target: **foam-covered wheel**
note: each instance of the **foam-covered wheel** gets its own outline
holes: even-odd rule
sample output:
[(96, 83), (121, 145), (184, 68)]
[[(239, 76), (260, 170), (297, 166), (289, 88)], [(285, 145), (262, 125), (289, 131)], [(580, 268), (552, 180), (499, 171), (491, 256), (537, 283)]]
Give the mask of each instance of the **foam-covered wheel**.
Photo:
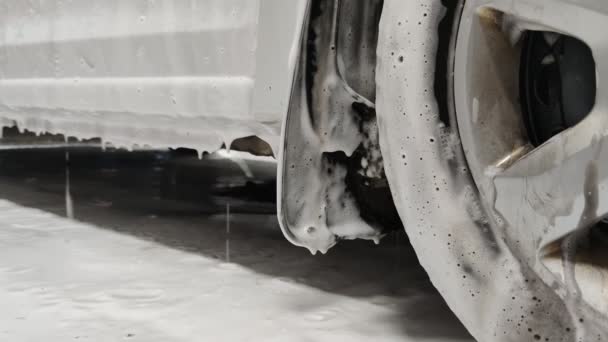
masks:
[[(462, 0), (447, 11), (441, 0), (385, 0), (379, 35), (377, 71), (377, 110), (381, 147), (387, 175), (397, 209), (419, 258), (434, 284), (474, 337), (480, 341), (608, 341), (608, 299), (605, 228), (600, 222), (608, 212), (608, 151), (604, 143), (608, 129), (608, 96), (601, 78), (608, 72), (608, 36), (603, 33), (608, 26), (608, 2), (592, 0), (575, 1), (563, 0)], [(528, 32), (545, 32), (549, 43), (557, 35), (571, 37), (589, 48), (594, 58), (597, 81), (576, 67), (557, 68), (549, 79), (561, 79), (560, 88), (549, 82), (534, 83), (534, 89), (543, 90), (542, 83), (561, 93), (548, 99), (559, 102), (561, 116), (568, 110), (564, 104), (571, 91), (583, 87), (597, 93), (591, 111), (579, 117), (569, 126), (554, 130), (543, 127), (544, 141), (532, 141), (529, 122), (531, 113), (523, 109), (520, 93), (528, 84), (521, 85), (522, 49)], [(439, 33), (440, 25), (453, 28), (448, 44)], [(585, 56), (583, 50), (556, 54), (566, 65), (566, 56)], [(547, 121), (533, 117), (535, 125)], [(575, 100), (573, 107), (585, 107)]]

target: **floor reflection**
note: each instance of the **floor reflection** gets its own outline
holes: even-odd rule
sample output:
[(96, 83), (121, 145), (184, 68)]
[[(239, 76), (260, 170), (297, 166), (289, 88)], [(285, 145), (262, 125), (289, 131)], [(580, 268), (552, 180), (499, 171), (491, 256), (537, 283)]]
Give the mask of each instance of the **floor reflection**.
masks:
[(40, 209), (111, 230), (155, 241), (170, 247), (232, 262), (269, 276), (284, 278), (329, 292), (357, 298), (367, 298), (371, 301), (392, 302), (399, 306), (392, 319), (410, 336), (468, 339), (468, 334), (433, 287), (420, 265), (404, 233), (396, 233), (386, 238), (379, 247), (364, 241), (342, 243), (326, 255), (313, 257), (306, 250), (292, 246), (283, 238), (275, 218), (275, 163), (267, 158), (253, 158), (246, 160), (243, 155), (222, 152), (200, 158), (192, 150), (156, 151), (143, 150), (132, 152), (113, 149), (102, 150), (95, 141), (66, 143), (61, 137), (47, 136), (33, 140), (31, 135), (23, 136), (7, 131), (0, 149), (0, 192), (4, 198), (21, 205)]

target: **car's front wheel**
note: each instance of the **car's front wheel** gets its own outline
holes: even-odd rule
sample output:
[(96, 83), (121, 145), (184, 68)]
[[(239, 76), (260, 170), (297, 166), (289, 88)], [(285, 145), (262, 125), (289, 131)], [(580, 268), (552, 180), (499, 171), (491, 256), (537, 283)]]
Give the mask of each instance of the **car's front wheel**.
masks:
[(481, 341), (600, 341), (608, 337), (607, 316), (605, 238), (602, 220), (608, 212), (608, 151), (604, 143), (608, 129), (608, 97), (601, 77), (608, 72), (608, 37), (603, 33), (608, 27), (608, 6), (602, 1), (467, 0), (445, 6), (440, 0), (384, 0), (378, 47), (376, 106), (385, 168), (397, 209), (420, 260), (446, 301), (476, 338)]

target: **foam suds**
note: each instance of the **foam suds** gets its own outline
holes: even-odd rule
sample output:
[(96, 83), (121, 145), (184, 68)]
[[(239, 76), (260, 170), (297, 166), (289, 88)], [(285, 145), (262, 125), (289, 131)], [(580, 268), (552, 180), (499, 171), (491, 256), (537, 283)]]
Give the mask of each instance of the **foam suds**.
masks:
[[(365, 239), (378, 241), (381, 235), (380, 229), (371, 225), (362, 219), (357, 201), (345, 182), (349, 169), (346, 161), (363, 143), (370, 154), (369, 158), (361, 159), (373, 166), (364, 167), (372, 177), (382, 165), (379, 149), (372, 148), (374, 138), (377, 146), (377, 129), (374, 119), (364, 122), (358, 109), (367, 112), (374, 112), (374, 104), (351, 87), (342, 72), (341, 65), (350, 58), (355, 59), (361, 56), (350, 56), (342, 53), (338, 28), (339, 20), (339, 2), (321, 1), (320, 15), (310, 23), (311, 29), (316, 34), (315, 48), (303, 43), (296, 85), (284, 129), (285, 142), (281, 152), (280, 163), (283, 167), (283, 173), (279, 175), (279, 210), (283, 229), (288, 239), (295, 244), (309, 249), (313, 254), (320, 250), (323, 254), (341, 239)], [(314, 53), (316, 61), (314, 72), (306, 70), (308, 53)], [(307, 83), (308, 72), (313, 73), (312, 83)], [(308, 42), (308, 32), (302, 40)]]

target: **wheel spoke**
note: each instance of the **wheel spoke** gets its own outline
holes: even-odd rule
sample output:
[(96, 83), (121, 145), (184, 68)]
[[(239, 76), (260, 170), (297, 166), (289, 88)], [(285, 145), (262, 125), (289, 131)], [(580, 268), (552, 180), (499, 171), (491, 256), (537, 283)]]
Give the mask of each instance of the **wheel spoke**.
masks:
[(605, 32), (597, 29), (604, 26), (608, 16), (608, 2), (594, 0), (476, 0), (471, 8), (475, 10), (485, 7), (494, 9), (511, 16), (518, 22), (518, 26), (523, 29), (544, 30), (549, 30), (576, 37), (592, 45), (598, 41), (605, 41)]
[[(555, 136), (545, 143), (515, 162), (504, 170), (498, 172), (495, 180), (496, 194), (511, 194), (512, 198), (520, 198), (524, 202), (530, 201), (530, 196), (538, 198), (530, 206), (531, 213), (523, 214), (528, 222), (525, 229), (537, 230), (536, 238), (540, 238), (545, 233), (544, 239), (550, 240), (573, 231), (583, 226), (580, 222), (584, 207), (589, 168), (597, 167), (597, 181), (596, 187), (600, 189), (598, 210), (594, 217), (586, 218), (590, 222), (605, 216), (608, 211), (608, 194), (605, 190), (608, 184), (608, 89), (601, 76), (608, 75), (607, 53), (595, 50), (598, 79), (596, 99), (596, 103), (591, 113), (579, 124)], [(532, 228), (530, 217), (540, 214), (550, 218), (549, 225), (554, 225), (553, 229), (549, 229), (545, 223)], [(500, 198), (496, 197), (496, 207), (501, 205)], [(504, 208), (499, 210), (510, 211), (514, 208)], [(536, 219), (532, 222), (543, 222)], [(515, 195), (513, 191), (520, 191)], [(510, 205), (504, 202), (505, 207)]]
[[(589, 168), (597, 167), (597, 188), (604, 189), (608, 183), (608, 141), (608, 110), (608, 83), (604, 80), (608, 72), (608, 37), (602, 29), (608, 21), (608, 2), (585, 0), (478, 0), (466, 3), (465, 14), (483, 13), (483, 8), (490, 8), (509, 16), (517, 30), (528, 30), (553, 31), (575, 37), (586, 43), (592, 51), (596, 65), (597, 81), (596, 103), (590, 114), (579, 124), (557, 135), (503, 170), (499, 170), (494, 180), (496, 209), (503, 215), (510, 227), (518, 226), (525, 232), (534, 232), (534, 240), (553, 239), (573, 231), (582, 226), (582, 217), (586, 195), (585, 185), (589, 182)], [(585, 220), (592, 222), (608, 213), (606, 195), (599, 191), (599, 206), (597, 212)], [(521, 199), (521, 203), (513, 205), (513, 198)], [(520, 222), (512, 222), (514, 218), (520, 218)]]
[[(540, 245), (545, 245), (579, 229), (583, 229), (605, 217), (608, 211), (608, 137), (593, 135), (587, 137), (588, 147), (572, 153), (568, 153), (569, 137), (576, 133), (585, 134), (585, 126), (579, 126), (563, 135), (559, 135), (496, 176), (494, 180), (496, 197), (495, 208), (504, 218), (519, 218), (518, 222), (507, 222), (510, 226), (526, 234), (530, 234), (533, 241), (542, 241)], [(593, 211), (588, 209), (596, 206)]]

